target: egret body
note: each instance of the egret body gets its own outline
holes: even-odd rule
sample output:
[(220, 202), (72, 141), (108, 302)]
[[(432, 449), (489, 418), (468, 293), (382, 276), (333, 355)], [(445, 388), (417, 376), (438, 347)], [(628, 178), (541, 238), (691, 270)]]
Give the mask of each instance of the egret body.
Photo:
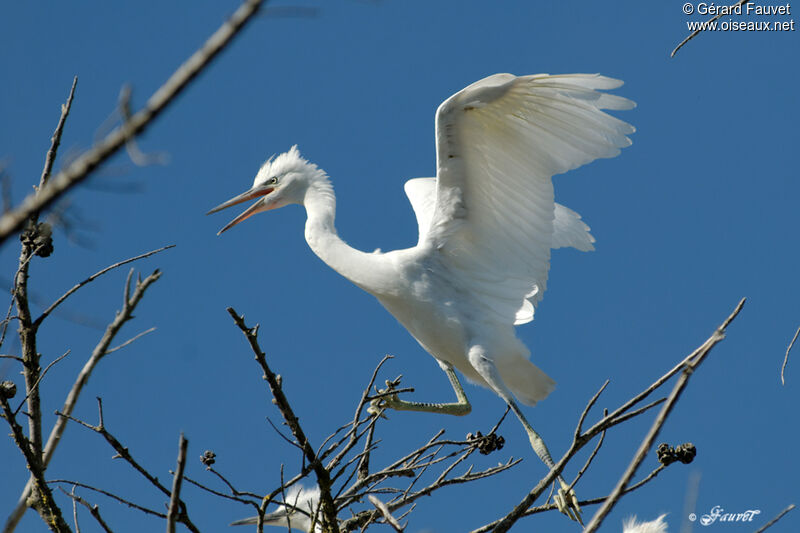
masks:
[[(326, 172), (302, 158), (296, 147), (265, 162), (254, 179), (253, 188), (213, 209), (210, 213), (250, 200), (257, 201), (222, 229), (221, 233), (257, 213), (293, 204), (306, 207), (305, 237), (312, 250), (329, 266), (377, 299), (441, 365), (452, 385), (458, 401), (442, 404), (403, 401), (393, 395), (383, 399), (378, 407), (465, 415), (472, 410), (453, 368), (471, 380), (495, 391), (510, 407), (525, 428), (535, 452), (550, 469), (555, 465), (544, 443), (529, 424), (514, 399), (531, 406), (548, 395), (556, 383), (529, 360), (530, 352), (515, 334), (515, 326), (530, 322), (546, 288), (551, 249), (569, 246), (584, 251), (593, 250), (593, 238), (577, 213), (554, 202), (552, 177), (600, 158), (614, 157), (627, 145), (634, 127), (602, 111), (632, 109), (632, 101), (600, 91), (619, 87), (622, 82), (595, 74), (517, 76), (496, 73), (465, 88), (441, 103), (436, 114), (437, 177), (408, 180), (404, 188), (418, 220), (419, 238), (415, 247), (383, 253), (366, 253), (350, 247), (335, 232), (335, 194)], [(562, 511), (568, 504), (577, 510), (577, 501), (562, 481), (559, 502)]]

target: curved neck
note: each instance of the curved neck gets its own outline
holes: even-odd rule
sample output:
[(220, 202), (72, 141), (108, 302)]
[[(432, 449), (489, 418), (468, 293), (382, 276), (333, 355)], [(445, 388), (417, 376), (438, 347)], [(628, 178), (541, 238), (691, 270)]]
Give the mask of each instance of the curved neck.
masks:
[(368, 254), (351, 247), (339, 237), (335, 227), (335, 219), (336, 201), (332, 186), (326, 178), (313, 182), (307, 190), (303, 204), (307, 213), (307, 220), (305, 226), (305, 238), (312, 251), (330, 267), (355, 284), (368, 292), (375, 294), (382, 285), (383, 264), (380, 260), (381, 254)]

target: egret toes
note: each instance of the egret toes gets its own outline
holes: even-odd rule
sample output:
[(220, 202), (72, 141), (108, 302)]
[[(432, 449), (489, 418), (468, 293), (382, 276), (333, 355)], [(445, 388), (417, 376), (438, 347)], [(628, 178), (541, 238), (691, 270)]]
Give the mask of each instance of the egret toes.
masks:
[(569, 487), (559, 475), (559, 482), (561, 487), (554, 496), (554, 501), (561, 513), (567, 515), (571, 520), (576, 521), (583, 525), (580, 506), (579, 507), (578, 499), (573, 489)]

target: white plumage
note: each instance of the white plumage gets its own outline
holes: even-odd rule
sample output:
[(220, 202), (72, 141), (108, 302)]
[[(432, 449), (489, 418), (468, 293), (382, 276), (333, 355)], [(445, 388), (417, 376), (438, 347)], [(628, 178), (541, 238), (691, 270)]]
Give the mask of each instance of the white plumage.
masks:
[(629, 517), (623, 524), (623, 533), (667, 533), (667, 524), (664, 519), (666, 515), (662, 514), (655, 520), (647, 522), (638, 522), (636, 516)]
[(619, 87), (622, 82), (597, 75), (521, 76), (497, 74), (474, 83), (441, 103), (436, 115), (437, 177), (412, 179), (404, 185), (420, 226), (417, 246), (385, 253), (365, 253), (351, 248), (335, 233), (335, 195), (325, 172), (301, 157), (296, 147), (266, 162), (258, 172), (251, 189), (210, 211), (214, 212), (253, 198), (258, 201), (222, 229), (220, 233), (256, 213), (295, 203), (303, 205), (307, 212), (305, 235), (310, 248), (328, 265), (379, 300), (447, 372), (458, 398), (457, 403), (436, 405), (387, 398), (380, 406), (401, 409), (466, 414), (471, 409), (452, 367), (474, 382), (492, 389), (510, 405), (525, 427), (535, 451), (551, 467), (550, 454), (515, 404), (513, 396), (529, 406), (546, 397), (554, 386), (553, 380), (529, 361), (529, 351), (517, 337), (513, 326), (530, 322), (546, 288), (551, 249), (563, 247), (592, 250), (594, 240), (576, 212), (555, 203), (551, 177), (597, 159), (613, 157), (632, 142), (627, 137), (635, 128), (601, 111), (631, 109), (633, 101), (598, 91)]
[[(285, 501), (278, 504), (280, 508), (273, 513), (265, 514), (263, 524), (265, 525), (296, 529), (308, 533), (317, 533), (322, 531), (317, 513), (320, 500), (320, 492), (318, 487), (306, 488), (296, 485), (286, 490)], [(233, 522), (230, 526), (249, 525), (256, 525), (259, 517), (251, 517)]]

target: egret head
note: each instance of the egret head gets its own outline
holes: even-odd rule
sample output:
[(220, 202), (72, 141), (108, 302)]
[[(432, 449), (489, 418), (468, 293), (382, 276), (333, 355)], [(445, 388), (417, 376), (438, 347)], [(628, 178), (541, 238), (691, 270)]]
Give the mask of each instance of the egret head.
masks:
[(254, 180), (252, 188), (245, 192), (236, 196), (212, 209), (207, 214), (214, 213), (226, 208), (251, 200), (257, 201), (220, 230), (219, 234), (257, 213), (282, 207), (292, 204), (303, 204), (306, 192), (311, 184), (319, 180), (326, 180), (325, 173), (314, 164), (302, 158), (295, 144), (289, 151), (269, 158), (260, 168)]

